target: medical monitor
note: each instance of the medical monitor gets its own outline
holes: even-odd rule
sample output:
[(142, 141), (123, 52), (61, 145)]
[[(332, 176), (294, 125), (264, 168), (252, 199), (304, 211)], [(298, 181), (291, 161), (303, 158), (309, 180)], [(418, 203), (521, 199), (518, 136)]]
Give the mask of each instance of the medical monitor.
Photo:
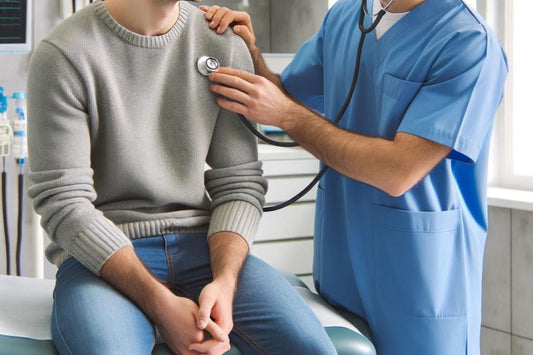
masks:
[(31, 50), (31, 30), (32, 26), (31, 15), (32, 0), (0, 0), (0, 53), (6, 53), (27, 52)]

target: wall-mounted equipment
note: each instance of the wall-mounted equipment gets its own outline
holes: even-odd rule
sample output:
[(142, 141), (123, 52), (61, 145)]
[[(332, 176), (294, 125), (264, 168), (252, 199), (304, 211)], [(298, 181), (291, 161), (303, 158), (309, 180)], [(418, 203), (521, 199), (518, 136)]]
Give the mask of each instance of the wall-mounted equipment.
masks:
[(93, 0), (60, 0), (60, 10), (61, 16), (62, 18), (66, 18), (77, 11), (93, 2)]
[(8, 53), (27, 52), (31, 50), (31, 37), (32, 19), (31, 15), (32, 11), (32, 0), (4, 0), (0, 2), (0, 53)]

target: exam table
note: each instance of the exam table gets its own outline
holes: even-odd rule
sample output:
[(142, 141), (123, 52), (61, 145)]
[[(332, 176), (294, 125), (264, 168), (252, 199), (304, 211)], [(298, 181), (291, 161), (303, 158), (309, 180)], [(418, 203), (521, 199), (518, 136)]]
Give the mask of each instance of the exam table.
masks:
[[(0, 276), (0, 355), (46, 355), (57, 354), (51, 340), (50, 321), (54, 280), (36, 279), (11, 276)], [(298, 278), (291, 274), (283, 274), (287, 279), (311, 307), (324, 326), (335, 346), (339, 355), (375, 355), (376, 352), (372, 344), (368, 327), (362, 319), (335, 309), (326, 303), (320, 296), (313, 292)], [(171, 353), (164, 344), (157, 344), (152, 354), (157, 355), (170, 355)], [(241, 355), (240, 351), (233, 346), (227, 355)], [(290, 355), (301, 355), (299, 354), (286, 354)]]

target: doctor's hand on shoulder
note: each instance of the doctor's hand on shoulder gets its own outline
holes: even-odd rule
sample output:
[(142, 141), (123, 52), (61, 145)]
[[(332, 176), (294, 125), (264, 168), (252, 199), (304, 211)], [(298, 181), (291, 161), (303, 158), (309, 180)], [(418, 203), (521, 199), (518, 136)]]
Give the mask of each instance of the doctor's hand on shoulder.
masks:
[(235, 34), (239, 35), (245, 42), (250, 50), (255, 47), (255, 36), (250, 17), (248, 13), (240, 11), (233, 11), (225, 7), (213, 6), (200, 6), (199, 8), (204, 11), (206, 20), (210, 22), (208, 26), (219, 34), (224, 33), (228, 28), (232, 28)]

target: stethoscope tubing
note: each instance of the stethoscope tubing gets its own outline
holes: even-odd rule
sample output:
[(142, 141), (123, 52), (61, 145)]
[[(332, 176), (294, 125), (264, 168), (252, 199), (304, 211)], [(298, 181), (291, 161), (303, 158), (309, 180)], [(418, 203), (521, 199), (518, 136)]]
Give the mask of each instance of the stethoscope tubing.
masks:
[[(380, 10), (369, 28), (364, 28), (364, 20), (366, 11), (367, 1), (363, 0), (359, 15), (359, 19), (358, 23), (361, 34), (358, 44), (354, 74), (349, 92), (342, 107), (334, 120), (332, 121), (333, 125), (337, 126), (343, 117), (351, 101), (358, 82), (361, 64), (363, 46), (367, 34), (373, 31), (386, 13), (385, 9)], [(262, 207), (264, 212), (270, 212), (278, 210), (288, 206), (296, 202), (311, 190), (320, 180), (329, 168), (325, 163), (324, 165), (312, 181), (298, 193), (288, 200), (279, 204)], [(295, 142), (282, 142), (271, 139), (260, 132), (243, 116), (239, 115), (240, 119), (255, 136), (271, 145), (283, 147), (296, 147), (300, 145)], [(386, 7), (387, 9), (395, 0), (391, 0)]]

